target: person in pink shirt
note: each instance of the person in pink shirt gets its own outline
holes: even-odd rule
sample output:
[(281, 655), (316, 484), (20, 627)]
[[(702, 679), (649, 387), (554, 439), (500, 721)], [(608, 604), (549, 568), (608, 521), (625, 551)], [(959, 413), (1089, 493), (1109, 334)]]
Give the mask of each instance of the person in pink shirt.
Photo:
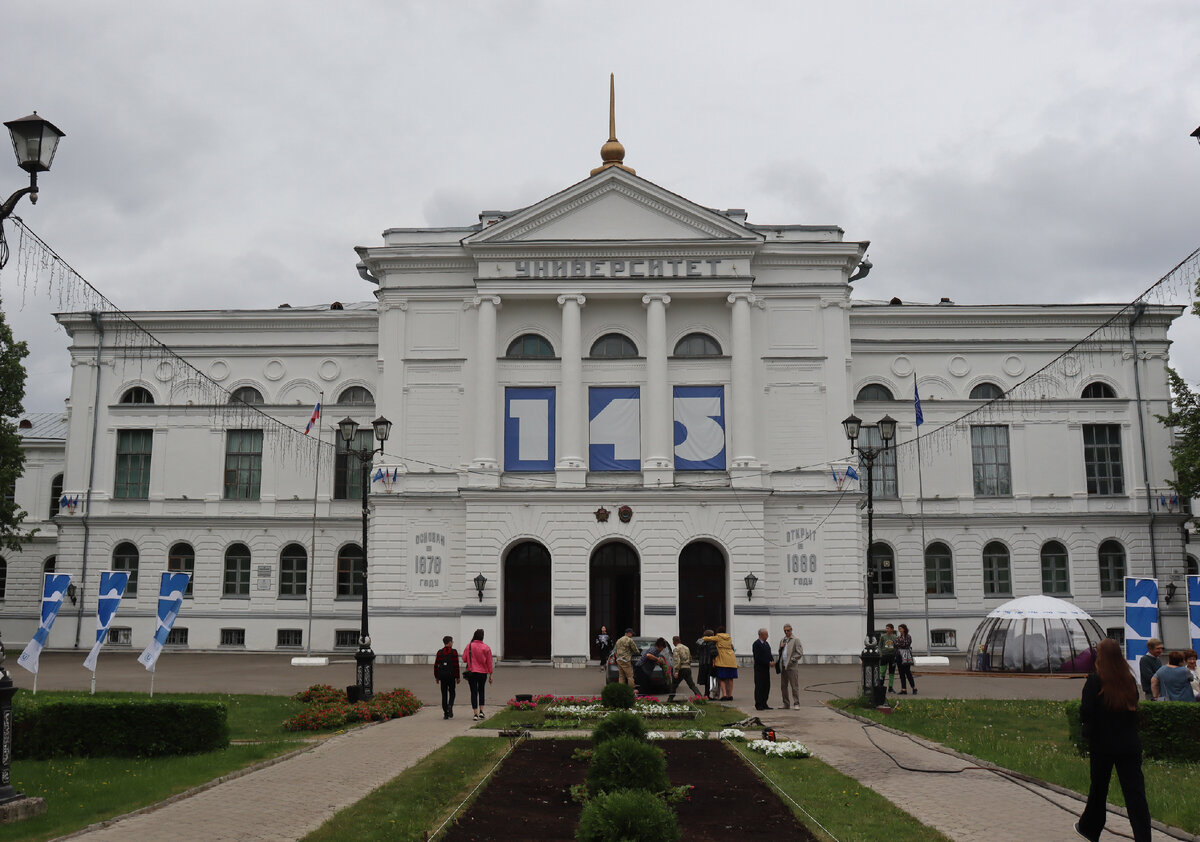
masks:
[(465, 675), (470, 689), (471, 705), (474, 711), (473, 720), (484, 720), (483, 708), (485, 697), (485, 685), (493, 682), (494, 664), (492, 652), (489, 646), (483, 642), (484, 629), (476, 629), (471, 640), (464, 649), (462, 657), (465, 664)]

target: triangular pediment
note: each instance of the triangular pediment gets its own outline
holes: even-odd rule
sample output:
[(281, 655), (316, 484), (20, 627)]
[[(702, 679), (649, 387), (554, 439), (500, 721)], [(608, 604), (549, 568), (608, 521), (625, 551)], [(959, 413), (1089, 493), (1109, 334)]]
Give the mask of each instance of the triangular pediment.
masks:
[(761, 235), (725, 215), (687, 200), (631, 173), (612, 167), (487, 227), (463, 240), (463, 246), (472, 246), (579, 241), (707, 241), (756, 242), (762, 239)]

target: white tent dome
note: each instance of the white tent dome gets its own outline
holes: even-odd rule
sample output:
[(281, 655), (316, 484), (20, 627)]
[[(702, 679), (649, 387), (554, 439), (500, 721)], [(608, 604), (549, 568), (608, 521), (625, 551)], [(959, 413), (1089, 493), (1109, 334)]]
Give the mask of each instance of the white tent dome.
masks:
[(990, 612), (974, 634), (967, 660), (967, 670), (993, 672), (1085, 672), (1091, 669), (1095, 656), (1095, 647), (1105, 636), (1103, 630), (1087, 613), (1070, 602), (1044, 595), (1032, 595), (1011, 600)]

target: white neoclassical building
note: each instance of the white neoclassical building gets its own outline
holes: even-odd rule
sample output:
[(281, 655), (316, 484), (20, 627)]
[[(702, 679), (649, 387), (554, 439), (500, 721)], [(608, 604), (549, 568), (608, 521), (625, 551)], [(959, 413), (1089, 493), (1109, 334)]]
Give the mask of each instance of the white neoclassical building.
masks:
[[(387, 229), (381, 243), (356, 250), (372, 303), (251, 311), (145, 312), (132, 316), (179, 357), (155, 351), (112, 315), (64, 313), (74, 372), (65, 428), (64, 495), (82, 503), (53, 517), (54, 542), (6, 559), (5, 630), (10, 638), (31, 634), (37, 619), (36, 576), (48, 555), (79, 584), (80, 598), (58, 621), (50, 645), (64, 648), (91, 634), (98, 570), (137, 570), (139, 583), (118, 614), (112, 642), (139, 647), (152, 635), (158, 570), (189, 570), (194, 580), (171, 643), (197, 650), (353, 650), (357, 640), (363, 561), (358, 467), (352, 458), (309, 459), (317, 434), (333, 452), (336, 422), (348, 414), (364, 426), (381, 414), (395, 425), (370, 474), (369, 603), (374, 649), (385, 660), (424, 659), (450, 634), (463, 641), (480, 626), (502, 658), (582, 664), (599, 627), (688, 638), (725, 624), (746, 653), (758, 627), (793, 624), (812, 659), (850, 659), (862, 648), (868, 559), (865, 483), (844, 477), (853, 460), (841, 421), (852, 412), (870, 425), (886, 414), (898, 420), (897, 447), (874, 464), (873, 577), (877, 622), (907, 622), (919, 647), (957, 653), (989, 610), (1012, 597), (1044, 592), (1073, 600), (1109, 629), (1122, 626), (1121, 576), (1181, 577), (1188, 566), (1180, 509), (1169, 498), (1168, 432), (1152, 416), (1166, 408), (1167, 329), (1181, 307), (1112, 305), (980, 306), (872, 301), (865, 242), (846, 240), (837, 226), (752, 224), (745, 211), (706, 208), (633, 173), (611, 141), (591, 176), (531, 206), (508, 212), (486, 211), (464, 228)], [(324, 426), (301, 433), (323, 394)], [(1179, 606), (1167, 606), (1166, 633), (1184, 622)], [(914, 383), (924, 409), (918, 456)]]

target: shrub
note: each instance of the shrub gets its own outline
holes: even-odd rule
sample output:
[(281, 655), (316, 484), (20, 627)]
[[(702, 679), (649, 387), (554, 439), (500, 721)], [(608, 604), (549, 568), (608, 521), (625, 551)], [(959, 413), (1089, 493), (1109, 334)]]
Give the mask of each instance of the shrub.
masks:
[(283, 723), (284, 729), (292, 731), (308, 731), (325, 730), (356, 722), (386, 721), (394, 718), (412, 715), (421, 707), (421, 702), (408, 690), (399, 688), (391, 691), (375, 694), (370, 701), (349, 704), (344, 693), (326, 685), (315, 685), (291, 698), (308, 703), (306, 708)]
[[(587, 781), (589, 789), (592, 793), (611, 792), (622, 789), (647, 790), (651, 792), (660, 792), (669, 788), (669, 780), (667, 776), (665, 754), (661, 749), (627, 736), (619, 736), (608, 740), (596, 747), (588, 772)], [(643, 798), (648, 793), (642, 792)]]
[(661, 800), (638, 790), (623, 790), (600, 795), (590, 800), (583, 809), (575, 838), (581, 842), (610, 842), (615, 839), (624, 842), (675, 842), (681, 837), (674, 811)]
[(606, 685), (601, 694), (601, 702), (605, 708), (630, 709), (635, 705), (635, 692), (632, 686), (619, 683), (613, 683)]
[(310, 704), (314, 703), (327, 704), (334, 704), (345, 703), (347, 699), (345, 691), (326, 684), (316, 684), (292, 696), (292, 700)]
[[(1138, 710), (1138, 728), (1145, 755), (1150, 758), (1191, 762), (1200, 762), (1200, 742), (1194, 739), (1182, 738), (1181, 735), (1196, 734), (1200, 729), (1200, 704), (1188, 702), (1153, 702), (1141, 701)], [(1080, 723), (1080, 703), (1073, 701), (1065, 704), (1069, 737), (1081, 755), (1088, 754), (1088, 741), (1082, 738)]]
[(15, 759), (48, 759), (56, 757), (146, 757), (193, 754), (221, 749), (230, 744), (226, 705), (216, 701), (90, 698), (57, 700), (35, 705), (17, 705), (13, 711), (13, 746)]
[(598, 746), (607, 741), (616, 737), (625, 736), (633, 738), (640, 741), (645, 740), (647, 731), (642, 716), (626, 711), (617, 711), (604, 718), (593, 731), (592, 738), (594, 745)]

